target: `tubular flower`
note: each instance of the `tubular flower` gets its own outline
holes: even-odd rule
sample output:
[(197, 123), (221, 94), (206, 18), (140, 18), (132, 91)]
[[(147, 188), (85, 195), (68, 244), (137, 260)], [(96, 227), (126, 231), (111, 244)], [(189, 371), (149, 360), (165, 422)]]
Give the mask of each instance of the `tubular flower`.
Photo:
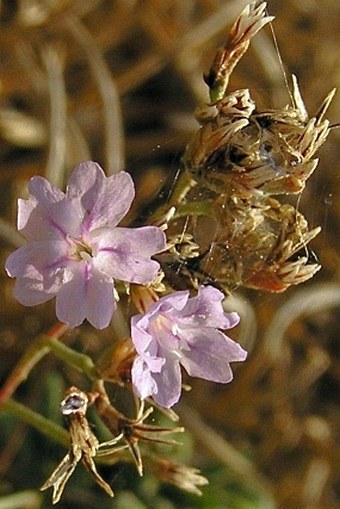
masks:
[(72, 173), (65, 193), (51, 185), (44, 177), (36, 176), (31, 179), (29, 185), (30, 199), (18, 201), (18, 229), (30, 242), (10, 255), (6, 263), (6, 271), (10, 277), (16, 277), (15, 296), (22, 305), (30, 306), (42, 303), (56, 296), (56, 311), (58, 319), (72, 327), (79, 326), (86, 318), (95, 328), (102, 329), (108, 325), (116, 306), (114, 287), (114, 279), (143, 284), (151, 282), (155, 277), (160, 265), (149, 257), (165, 248), (165, 234), (157, 227), (125, 228), (116, 226), (126, 214), (134, 197), (134, 185), (130, 175), (123, 171), (107, 178), (100, 166), (91, 160), (78, 165)]
[(196, 297), (189, 298), (189, 291), (180, 291), (163, 297), (151, 306), (145, 314), (140, 314), (132, 317), (131, 324), (132, 339), (138, 354), (132, 367), (132, 382), (139, 396), (143, 399), (151, 396), (158, 405), (169, 408), (179, 400), (181, 392), (181, 364), (189, 375), (220, 383), (226, 383), (232, 381), (232, 373), (229, 363), (233, 361), (241, 361), (245, 360), (247, 353), (235, 342), (219, 330), (233, 328), (239, 321), (239, 316), (235, 313), (225, 313), (221, 304), (224, 296), (219, 290), (210, 286), (201, 286)]

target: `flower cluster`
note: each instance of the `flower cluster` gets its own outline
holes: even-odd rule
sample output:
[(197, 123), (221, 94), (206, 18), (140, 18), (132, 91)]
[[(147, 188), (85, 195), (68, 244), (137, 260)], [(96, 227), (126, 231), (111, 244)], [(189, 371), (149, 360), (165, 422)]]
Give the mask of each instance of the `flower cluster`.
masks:
[[(117, 226), (129, 209), (134, 196), (134, 186), (130, 175), (123, 171), (108, 178), (97, 163), (90, 161), (77, 165), (71, 176), (65, 194), (42, 177), (33, 177), (29, 184), (29, 200), (19, 200), (18, 229), (28, 239), (28, 244), (20, 248), (9, 256), (6, 265), (8, 276), (16, 277), (15, 296), (24, 305), (35, 305), (56, 297), (56, 312), (58, 319), (72, 327), (78, 326), (86, 319), (96, 328), (101, 329), (108, 326), (116, 306), (118, 292), (115, 288), (115, 279), (146, 286), (131, 292), (131, 299), (142, 313), (131, 318), (131, 344), (113, 362), (119, 372), (110, 379), (118, 384), (127, 367), (131, 374), (125, 374), (123, 384), (130, 381), (141, 402), (136, 419), (127, 418), (113, 407), (105, 391), (102, 378), (95, 381), (91, 402), (96, 401), (97, 413), (114, 436), (111, 441), (100, 443), (92, 431), (86, 417), (89, 395), (72, 386), (67, 392), (61, 406), (63, 414), (69, 417), (70, 449), (41, 489), (53, 488), (53, 504), (59, 501), (68, 480), (81, 460), (101, 488), (112, 497), (113, 491), (97, 471), (94, 459), (114, 455), (125, 449), (129, 449), (139, 474), (143, 476), (143, 463), (139, 445), (140, 441), (174, 444), (176, 441), (163, 438), (164, 434), (185, 431), (180, 427), (168, 429), (143, 423), (154, 408), (143, 411), (145, 398), (152, 397), (159, 406), (169, 409), (179, 400), (181, 392), (181, 364), (190, 375), (222, 383), (231, 382), (232, 374), (229, 363), (233, 361), (243, 361), (247, 354), (243, 349), (220, 330), (234, 327), (239, 321), (238, 313), (225, 313), (222, 306), (223, 293), (211, 286), (201, 287), (196, 297), (190, 297), (188, 290), (169, 293), (160, 298), (148, 285), (159, 277), (160, 265), (152, 256), (172, 246), (166, 246), (165, 234), (159, 226), (131, 228)], [(176, 484), (189, 491), (200, 494), (198, 486), (208, 483), (198, 470), (169, 464), (169, 471), (164, 478), (164, 469), (159, 471), (159, 478)], [(178, 468), (185, 472), (186, 480), (181, 483), (176, 472)], [(106, 375), (98, 363), (97, 369), (98, 377)], [(114, 447), (121, 440), (124, 445)]]
[(86, 318), (94, 327), (101, 329), (108, 326), (116, 305), (114, 281), (118, 279), (132, 283), (147, 284), (154, 280), (160, 265), (149, 258), (165, 248), (165, 237), (160, 228), (151, 226), (138, 228), (116, 227), (128, 211), (134, 196), (134, 186), (130, 175), (124, 171), (107, 178), (99, 165), (90, 161), (77, 166), (71, 176), (66, 193), (59, 190), (42, 177), (33, 177), (29, 184), (30, 196), (28, 200), (18, 200), (18, 229), (30, 242), (9, 256), (6, 265), (8, 275), (16, 278), (15, 295), (20, 303), (30, 306), (42, 303), (56, 296), (56, 313), (59, 320), (73, 327), (79, 326)]
[[(5, 267), (9, 276), (16, 277), (15, 296), (23, 304), (29, 306), (42, 303), (56, 296), (56, 312), (58, 319), (72, 327), (78, 326), (86, 319), (95, 327), (101, 329), (108, 326), (116, 306), (115, 279), (145, 285), (154, 281), (160, 268), (159, 263), (150, 257), (165, 249), (166, 240), (162, 229), (156, 226), (129, 228), (117, 226), (129, 209), (134, 196), (134, 186), (130, 175), (123, 171), (108, 178), (97, 163), (89, 161), (78, 165), (71, 175), (66, 193), (54, 187), (44, 177), (32, 177), (29, 186), (30, 195), (28, 200), (19, 200), (18, 229), (30, 242), (9, 256)], [(178, 401), (181, 391), (180, 364), (193, 376), (224, 383), (232, 379), (229, 362), (245, 360), (246, 352), (219, 330), (234, 327), (238, 321), (238, 315), (224, 313), (222, 306), (223, 293), (211, 287), (202, 287), (196, 297), (189, 298), (189, 292), (176, 292), (162, 297), (143, 314), (132, 317), (131, 336), (137, 353), (132, 370), (132, 382), (141, 399), (152, 397), (161, 406), (169, 408)]]

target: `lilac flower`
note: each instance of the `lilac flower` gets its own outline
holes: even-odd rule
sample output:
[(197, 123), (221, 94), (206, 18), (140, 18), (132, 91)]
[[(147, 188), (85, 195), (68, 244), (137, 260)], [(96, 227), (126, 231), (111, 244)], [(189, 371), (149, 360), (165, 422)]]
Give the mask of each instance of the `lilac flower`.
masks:
[(181, 391), (181, 365), (185, 368), (189, 375), (220, 383), (226, 383), (232, 381), (232, 373), (229, 363), (233, 361), (244, 361), (248, 354), (236, 343), (218, 329), (228, 329), (234, 327), (239, 321), (238, 313), (225, 313), (221, 304), (224, 296), (220, 291), (210, 286), (202, 286), (196, 297), (189, 298), (189, 291), (176, 292), (161, 298), (149, 308), (146, 314), (140, 314), (132, 318), (131, 325), (132, 339), (138, 354), (132, 366), (132, 382), (139, 396), (143, 399), (152, 396), (156, 403), (163, 407), (170, 408), (179, 400)]
[(29, 185), (30, 196), (28, 200), (18, 200), (18, 229), (30, 243), (12, 253), (7, 260), (6, 271), (10, 277), (16, 277), (15, 296), (20, 303), (30, 306), (42, 303), (56, 296), (56, 313), (59, 320), (73, 327), (79, 326), (86, 318), (95, 328), (102, 329), (108, 325), (116, 306), (114, 287), (114, 279), (143, 284), (151, 282), (155, 277), (160, 265), (149, 257), (165, 248), (165, 235), (158, 227), (125, 228), (116, 226), (129, 210), (134, 194), (134, 184), (129, 174), (123, 171), (107, 178), (97, 162), (88, 161), (78, 165), (71, 175), (66, 193), (54, 187), (45, 178), (38, 176), (31, 178)]

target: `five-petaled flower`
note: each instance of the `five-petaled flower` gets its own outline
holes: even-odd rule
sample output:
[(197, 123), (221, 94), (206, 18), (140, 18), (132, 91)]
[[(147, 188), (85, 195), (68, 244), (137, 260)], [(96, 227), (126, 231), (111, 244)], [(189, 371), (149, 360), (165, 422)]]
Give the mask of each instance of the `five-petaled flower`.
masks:
[(228, 329), (234, 327), (239, 321), (238, 313), (227, 313), (223, 310), (222, 303), (224, 296), (219, 290), (210, 286), (201, 286), (196, 297), (189, 298), (189, 291), (181, 291), (170, 294), (161, 298), (149, 308), (146, 313), (134, 316), (131, 321), (131, 328), (132, 338), (138, 354), (133, 364), (132, 371), (132, 382), (139, 396), (143, 399), (151, 396), (158, 405), (169, 408), (179, 400), (181, 392), (181, 365), (185, 368), (189, 375), (221, 383), (231, 382), (233, 376), (229, 363), (233, 361), (244, 361), (247, 355), (246, 351), (239, 345), (217, 329)]
[(86, 318), (95, 328), (102, 329), (108, 325), (116, 306), (114, 287), (114, 279), (141, 284), (146, 284), (154, 280), (160, 265), (149, 258), (165, 248), (165, 236), (160, 228), (152, 226), (136, 228), (116, 227), (129, 209), (134, 196), (134, 184), (129, 174), (123, 171), (107, 178), (97, 162), (88, 161), (78, 165), (72, 173), (65, 193), (53, 186), (44, 177), (36, 176), (31, 179), (29, 185), (29, 200), (18, 200), (18, 229), (30, 243), (13, 252), (7, 260), (6, 269), (9, 276), (16, 277), (15, 296), (20, 303), (29, 306), (42, 303), (56, 296), (56, 313), (59, 320), (73, 327), (79, 326)]

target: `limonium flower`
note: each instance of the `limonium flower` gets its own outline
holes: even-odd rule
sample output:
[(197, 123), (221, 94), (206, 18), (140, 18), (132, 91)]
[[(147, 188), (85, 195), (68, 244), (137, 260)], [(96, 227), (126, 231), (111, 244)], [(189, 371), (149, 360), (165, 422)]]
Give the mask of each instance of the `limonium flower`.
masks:
[(98, 163), (88, 161), (78, 165), (70, 177), (66, 193), (53, 186), (44, 177), (36, 176), (29, 181), (29, 199), (18, 201), (18, 230), (25, 236), (29, 243), (12, 253), (7, 260), (6, 271), (10, 277), (16, 277), (15, 296), (22, 305), (30, 306), (42, 303), (56, 296), (56, 313), (59, 320), (73, 327), (79, 326), (86, 318), (95, 328), (102, 329), (108, 325), (116, 306), (114, 279), (141, 284), (151, 283), (158, 271), (160, 265), (149, 257), (165, 248), (165, 234), (157, 227), (126, 228), (117, 226), (129, 209), (134, 196), (134, 186), (131, 176), (123, 171), (107, 178)]
[(132, 339), (138, 354), (132, 366), (132, 382), (138, 394), (143, 399), (151, 396), (157, 404), (163, 407), (170, 408), (179, 400), (181, 392), (181, 364), (189, 375), (220, 383), (226, 383), (231, 381), (233, 376), (229, 363), (233, 361), (244, 361), (247, 355), (246, 351), (239, 345), (218, 329), (231, 329), (240, 321), (237, 313), (226, 313), (222, 308), (223, 293), (211, 286), (201, 286), (197, 296), (190, 298), (188, 291), (178, 291), (161, 298), (151, 306), (145, 314), (140, 314), (132, 317), (131, 324)]

